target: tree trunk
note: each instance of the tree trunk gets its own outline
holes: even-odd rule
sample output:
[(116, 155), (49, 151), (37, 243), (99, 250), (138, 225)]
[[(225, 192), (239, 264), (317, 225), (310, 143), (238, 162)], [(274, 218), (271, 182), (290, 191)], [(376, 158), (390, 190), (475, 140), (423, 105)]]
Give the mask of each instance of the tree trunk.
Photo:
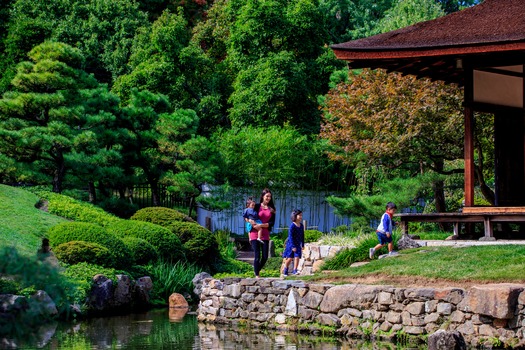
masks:
[(89, 201), (90, 203), (95, 204), (97, 200), (96, 195), (96, 190), (95, 185), (93, 181), (89, 181), (88, 184)]
[(479, 183), (480, 189), (482, 194), (489, 203), (493, 206), (495, 205), (495, 194), (486, 183), (484, 178), (483, 171), (483, 161), (484, 163), (483, 153), (479, 142), (477, 142), (476, 148), (478, 156), (478, 162), (474, 168), (475, 172), (475, 177)]
[(55, 169), (53, 178), (52, 183), (53, 189), (52, 191), (56, 193), (61, 193), (62, 190), (63, 180), (65, 176), (65, 172), (66, 172), (64, 161), (63, 154), (60, 153), (57, 157), (56, 165), (57, 165), (56, 169)]
[(194, 198), (196, 197), (191, 196), (189, 208), (188, 216), (191, 217), (194, 204)]
[(158, 183), (158, 181), (154, 180), (150, 180), (149, 182), (151, 190), (152, 206), (159, 206), (161, 205), (160, 200), (160, 193)]

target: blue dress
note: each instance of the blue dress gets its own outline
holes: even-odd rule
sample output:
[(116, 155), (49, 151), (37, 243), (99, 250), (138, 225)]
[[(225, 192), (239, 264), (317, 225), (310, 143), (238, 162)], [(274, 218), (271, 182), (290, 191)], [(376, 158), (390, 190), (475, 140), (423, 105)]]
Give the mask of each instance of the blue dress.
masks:
[[(286, 241), (285, 248), (283, 254), (283, 258), (301, 258), (302, 254), (302, 249), (304, 246), (304, 227), (302, 223), (298, 226), (291, 222), (288, 233), (288, 237)], [(297, 248), (295, 252), (292, 251), (293, 248)]]

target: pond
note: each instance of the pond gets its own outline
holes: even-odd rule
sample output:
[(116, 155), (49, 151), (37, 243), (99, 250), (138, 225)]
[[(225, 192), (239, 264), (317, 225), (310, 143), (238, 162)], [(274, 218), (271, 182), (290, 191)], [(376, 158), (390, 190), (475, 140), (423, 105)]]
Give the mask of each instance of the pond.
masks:
[(399, 349), (393, 343), (386, 343), (368, 342), (323, 336), (322, 334), (312, 335), (241, 328), (235, 330), (228, 326), (204, 324), (198, 322), (194, 314), (176, 317), (170, 316), (167, 309), (157, 309), (145, 313), (99, 318), (94, 318), (73, 323), (60, 323), (48, 324), (41, 329), (37, 336), (30, 340), (25, 337), (23, 341), (17, 341), (4, 338), (0, 340), (0, 349), (73, 349), (77, 350), (92, 349), (132, 349), (137, 350), (152, 349), (202, 350), (233, 349), (237, 350), (252, 349), (268, 350), (279, 349), (293, 350), (306, 349), (338, 350), (343, 349)]

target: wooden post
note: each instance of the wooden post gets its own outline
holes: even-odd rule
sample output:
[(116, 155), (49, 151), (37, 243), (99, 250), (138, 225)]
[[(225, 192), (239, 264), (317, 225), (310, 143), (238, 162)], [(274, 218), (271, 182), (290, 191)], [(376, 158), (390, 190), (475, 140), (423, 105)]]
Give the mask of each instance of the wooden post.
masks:
[(209, 216), (205, 217), (205, 225), (207, 229), (211, 231), (212, 229), (212, 222), (211, 217), (207, 217)]
[(470, 207), (474, 206), (474, 113), (472, 107), (474, 97), (473, 94), (473, 69), (470, 67), (465, 68), (464, 109), (464, 130), (465, 134), (464, 139), (464, 188), (465, 206)]

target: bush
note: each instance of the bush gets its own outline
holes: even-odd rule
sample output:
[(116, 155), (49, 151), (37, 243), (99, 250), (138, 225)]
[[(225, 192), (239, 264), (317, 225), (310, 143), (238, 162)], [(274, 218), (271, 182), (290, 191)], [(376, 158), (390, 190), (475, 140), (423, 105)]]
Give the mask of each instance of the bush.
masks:
[(122, 238), (127, 237), (134, 237), (143, 239), (150, 243), (157, 251), (160, 256), (171, 261), (176, 261), (183, 260), (185, 255), (183, 246), (179, 238), (169, 230), (161, 226), (146, 222), (131, 220), (122, 220), (108, 228), (108, 231)]
[(48, 201), (48, 209), (49, 213), (53, 214), (69, 219), (82, 222), (95, 223), (105, 227), (121, 220), (117, 217), (106, 212), (102, 209), (89, 203), (79, 201), (66, 196), (55, 193), (47, 192), (41, 192), (38, 194)]
[(186, 256), (188, 261), (196, 263), (202, 266), (209, 265), (217, 258), (219, 254), (217, 242), (212, 232), (196, 223), (186, 222), (173, 222), (170, 226), (170, 228), (181, 240), (186, 250)]
[(237, 249), (235, 243), (235, 239), (231, 236), (231, 232), (228, 230), (216, 230), (214, 234), (217, 244), (219, 251), (220, 257), (227, 258), (236, 259), (237, 255)]
[(87, 262), (107, 267), (111, 267), (115, 266), (115, 260), (114, 256), (110, 251), (110, 250), (100, 244), (94, 242), (78, 241), (72, 241), (60, 244), (53, 249), (53, 251), (58, 259), (61, 261), (71, 265), (77, 264), (81, 262)]
[(20, 287), (18, 283), (12, 279), (10, 279), (2, 277), (1, 279), (0, 277), (0, 294), (17, 294), (20, 289)]
[(120, 238), (108, 231), (100, 225), (81, 222), (65, 222), (51, 227), (48, 231), (48, 237), (52, 246), (56, 247), (61, 244), (73, 241), (81, 241), (97, 243), (108, 249), (113, 255), (115, 259), (115, 267), (119, 268), (129, 266), (131, 263), (131, 253), (127, 247)]
[(315, 230), (305, 230), (304, 235), (305, 244), (306, 243), (317, 242), (323, 234), (321, 231)]
[(158, 258), (158, 253), (154, 246), (144, 239), (135, 237), (128, 236), (121, 239), (130, 251), (135, 264), (144, 265), (154, 261)]
[(176, 210), (168, 208), (162, 207), (147, 207), (139, 210), (129, 219), (136, 220), (148, 222), (152, 223), (157, 224), (164, 227), (169, 228), (169, 225), (176, 221), (186, 221), (193, 222), (193, 219), (182, 213)]
[(110, 268), (105, 268), (101, 266), (92, 264), (85, 262), (81, 262), (81, 263), (69, 266), (63, 273), (63, 275), (74, 281), (77, 286), (76, 291), (75, 289), (76, 295), (75, 300), (81, 304), (84, 303), (91, 289), (93, 277), (98, 274), (102, 274), (113, 281), (116, 281), (116, 274), (127, 274), (127, 272)]

